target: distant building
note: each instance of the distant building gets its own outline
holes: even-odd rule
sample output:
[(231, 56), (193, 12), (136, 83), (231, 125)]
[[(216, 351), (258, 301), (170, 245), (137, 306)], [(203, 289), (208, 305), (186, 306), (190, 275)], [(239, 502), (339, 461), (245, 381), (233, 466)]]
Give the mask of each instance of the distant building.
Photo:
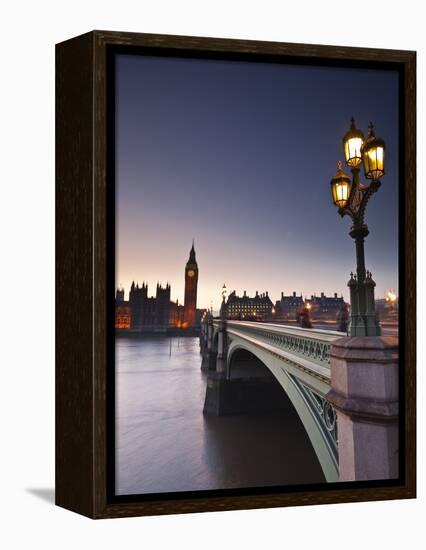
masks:
[(280, 317), (286, 320), (297, 320), (299, 312), (303, 309), (304, 304), (304, 300), (302, 295), (298, 296), (293, 291), (292, 295), (286, 296), (281, 291), (281, 300), (276, 304), (277, 313)]
[(252, 318), (263, 319), (271, 317), (274, 307), (272, 302), (268, 295), (268, 292), (259, 295), (257, 291), (254, 297), (248, 297), (245, 290), (242, 297), (237, 296), (235, 290), (229, 294), (227, 302), (227, 315), (228, 319), (237, 319)]
[(306, 300), (307, 302), (311, 304), (311, 314), (313, 320), (323, 320), (336, 321), (337, 316), (342, 307), (344, 303), (344, 300), (342, 296), (338, 297), (337, 293), (334, 293), (334, 296), (330, 297), (326, 296), (323, 292), (318, 296), (312, 295), (311, 298)]
[(125, 293), (124, 289), (117, 289), (116, 294), (116, 302), (117, 304), (124, 303), (125, 299)]
[(275, 309), (276, 318), (280, 318), (282, 317), (281, 308), (281, 301), (279, 300), (275, 302), (275, 304), (273, 312), (273, 314)]
[(327, 296), (323, 293), (319, 296), (312, 295), (311, 298), (303, 298), (302, 294), (298, 295), (294, 292), (290, 295), (286, 297), (282, 291), (281, 296), (281, 300), (276, 303), (277, 317), (286, 320), (290, 320), (297, 321), (300, 313), (303, 309), (306, 302), (311, 305), (311, 316), (313, 321), (324, 320), (336, 321), (337, 315), (342, 307), (344, 301), (343, 297), (338, 297), (337, 293), (330, 297)]
[(129, 300), (125, 301), (124, 289), (117, 289), (115, 311), (115, 329), (130, 329), (134, 331), (155, 330), (162, 330), (172, 327), (190, 327), (199, 324), (203, 310), (197, 310), (196, 306), (197, 298), (198, 268), (195, 257), (195, 251), (193, 243), (185, 270), (185, 306), (171, 300), (171, 286), (167, 283), (165, 287), (157, 283), (155, 296), (148, 297), (148, 285), (143, 282), (141, 286), (133, 281), (129, 293)]
[(129, 302), (124, 300), (124, 289), (117, 289), (116, 296), (115, 319), (115, 329), (129, 329), (131, 322), (131, 312)]
[(129, 303), (131, 314), (131, 319), (130, 328), (136, 330), (147, 328), (156, 328), (174, 326), (180, 326), (183, 309), (177, 302), (172, 302), (170, 298), (171, 292), (171, 288), (168, 283), (164, 288), (161, 284), (157, 283), (155, 297), (148, 297), (148, 285), (143, 283), (141, 287), (133, 282), (130, 290), (129, 299)]

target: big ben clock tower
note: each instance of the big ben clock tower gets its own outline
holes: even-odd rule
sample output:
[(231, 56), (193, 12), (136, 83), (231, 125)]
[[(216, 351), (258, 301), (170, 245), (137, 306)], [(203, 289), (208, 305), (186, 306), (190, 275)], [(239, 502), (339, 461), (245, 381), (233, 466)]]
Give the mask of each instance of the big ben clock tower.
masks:
[(192, 326), (195, 324), (196, 316), (197, 292), (198, 276), (198, 266), (196, 260), (196, 256), (193, 242), (190, 252), (189, 259), (185, 268), (185, 286), (184, 309), (184, 321), (188, 326)]

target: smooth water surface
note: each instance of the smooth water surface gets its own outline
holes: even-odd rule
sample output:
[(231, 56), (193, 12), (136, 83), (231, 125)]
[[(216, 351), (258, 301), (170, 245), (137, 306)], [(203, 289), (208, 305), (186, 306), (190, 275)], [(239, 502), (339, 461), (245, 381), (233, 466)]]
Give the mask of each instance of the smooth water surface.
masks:
[(280, 411), (219, 417), (203, 415), (206, 381), (206, 374), (200, 370), (201, 358), (197, 337), (159, 337), (116, 338), (116, 494), (138, 494), (312, 483), (324, 481), (321, 469), (301, 423), (294, 411)]

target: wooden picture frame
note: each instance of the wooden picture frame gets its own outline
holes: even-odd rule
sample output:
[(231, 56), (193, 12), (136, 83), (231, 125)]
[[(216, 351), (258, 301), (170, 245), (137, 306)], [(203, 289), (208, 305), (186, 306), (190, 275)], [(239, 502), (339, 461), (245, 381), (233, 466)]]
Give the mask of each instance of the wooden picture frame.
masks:
[[(106, 518), (194, 512), (414, 498), (416, 493), (416, 190), (416, 52), (342, 47), (99, 31), (94, 31), (56, 45), (56, 504), (92, 518)], [(183, 497), (117, 500), (109, 495), (108, 480), (112, 474), (108, 456), (112, 444), (108, 424), (111, 420), (109, 408), (107, 366), (111, 332), (111, 310), (107, 298), (114, 256), (111, 252), (111, 240), (114, 236), (108, 223), (108, 206), (109, 196), (108, 175), (114, 167), (114, 159), (108, 146), (111, 118), (108, 114), (113, 108), (108, 93), (109, 53), (115, 49), (135, 48), (167, 53), (176, 52), (201, 58), (238, 59), (281, 62), (288, 60), (302, 64), (340, 65), (356, 67), (389, 65), (401, 72), (401, 105), (400, 152), (402, 187), (401, 200), (403, 232), (400, 245), (401, 293), (401, 358), (404, 365), (400, 381), (401, 401), (405, 406), (400, 412), (402, 458), (400, 476), (394, 483), (345, 483), (315, 490), (300, 487), (282, 492), (255, 492), (222, 496), (218, 494), (187, 495)]]

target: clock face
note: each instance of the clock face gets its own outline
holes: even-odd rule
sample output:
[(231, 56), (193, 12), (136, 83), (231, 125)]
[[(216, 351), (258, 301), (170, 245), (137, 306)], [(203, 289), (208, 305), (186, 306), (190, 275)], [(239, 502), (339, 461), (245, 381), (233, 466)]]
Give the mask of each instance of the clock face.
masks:
[(194, 278), (195, 272), (192, 270), (188, 270), (187, 275), (188, 273), (188, 276), (192, 278), (193, 276)]

